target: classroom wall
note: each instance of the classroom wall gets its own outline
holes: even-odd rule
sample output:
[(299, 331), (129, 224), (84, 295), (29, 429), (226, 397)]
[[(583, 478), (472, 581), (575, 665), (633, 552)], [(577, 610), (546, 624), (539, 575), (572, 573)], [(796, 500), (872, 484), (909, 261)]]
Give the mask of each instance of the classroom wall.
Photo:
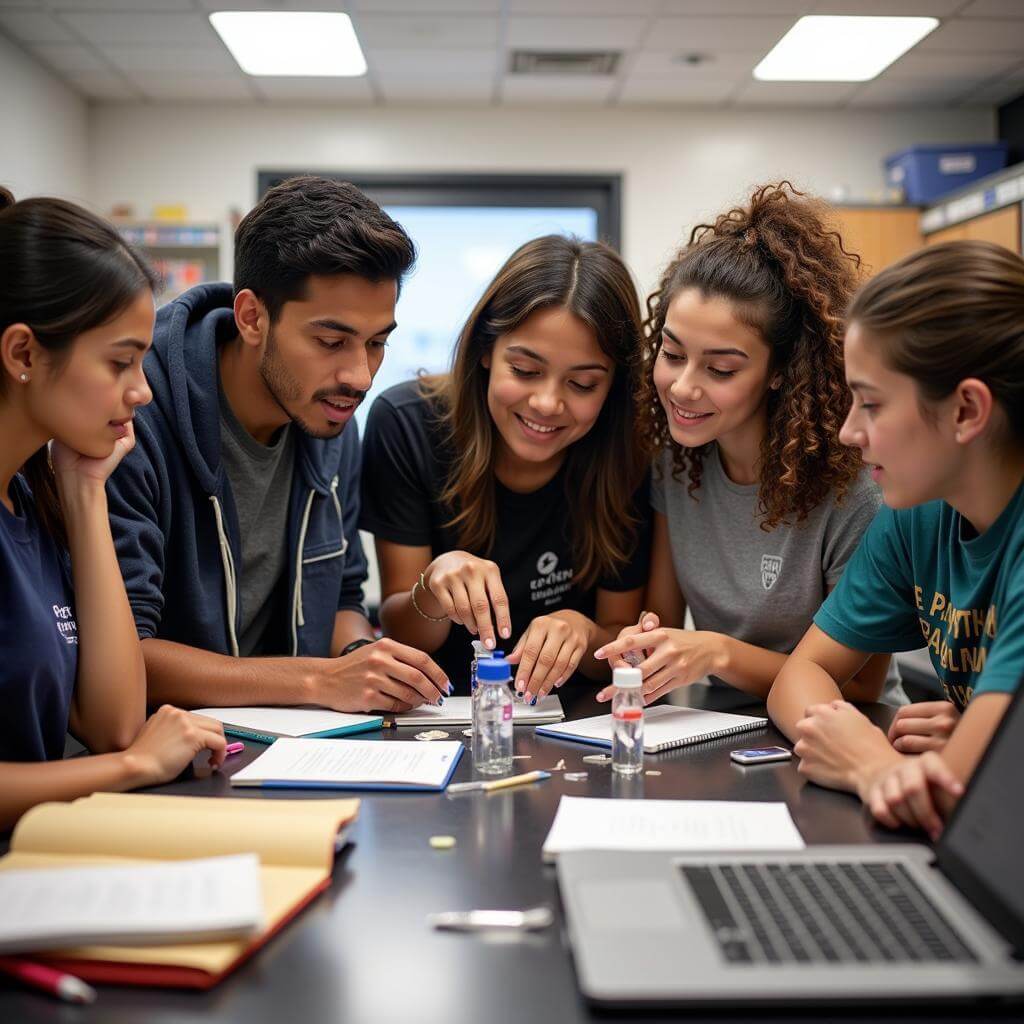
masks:
[(759, 110), (508, 108), (354, 108), (233, 104), (132, 105), (108, 103), (94, 108), (90, 120), (90, 193), (100, 213), (116, 202), (132, 201), (141, 217), (156, 203), (184, 201), (193, 219), (224, 219), (230, 206), (246, 209), (254, 202), (257, 169), (316, 169), (376, 171), (622, 172), (623, 176), (624, 254), (644, 288), (650, 286), (686, 227), (742, 196), (751, 184), (785, 176), (827, 196), (877, 199), (883, 184), (882, 157), (910, 143), (988, 141), (995, 137), (994, 109), (853, 111)]
[(32, 194), (55, 194), (82, 202), (88, 200), (88, 109), (85, 101), (8, 39), (0, 34), (0, 183), (9, 187), (17, 199)]

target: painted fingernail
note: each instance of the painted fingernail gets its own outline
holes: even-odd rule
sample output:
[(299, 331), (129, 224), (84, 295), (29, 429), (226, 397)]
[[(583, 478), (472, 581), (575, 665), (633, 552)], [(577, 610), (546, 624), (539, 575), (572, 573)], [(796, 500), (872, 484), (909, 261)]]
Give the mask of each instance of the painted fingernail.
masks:
[(489, 649), (493, 649), (495, 645), (493, 638), (487, 638), (484, 642), (486, 647)]
[(531, 707), (536, 705), (538, 701), (538, 697), (534, 696), (530, 702)]
[(440, 697), (437, 702), (437, 706), (441, 707), (444, 703), (445, 698), (444, 697)]
[(510, 628), (506, 626), (501, 628), (500, 635), (504, 638), (508, 638), (510, 635)]

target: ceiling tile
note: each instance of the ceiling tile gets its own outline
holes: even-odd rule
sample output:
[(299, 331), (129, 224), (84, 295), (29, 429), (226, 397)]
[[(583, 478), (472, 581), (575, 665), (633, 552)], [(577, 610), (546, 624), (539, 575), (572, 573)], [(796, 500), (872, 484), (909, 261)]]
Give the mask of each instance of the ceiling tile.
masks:
[(100, 48), (114, 66), (125, 72), (136, 72), (171, 73), (177, 71), (183, 74), (206, 74), (229, 76), (242, 74), (236, 63), (226, 49), (198, 48), (168, 45), (170, 46), (104, 46)]
[(94, 43), (123, 45), (146, 44), (157, 46), (176, 45), (222, 47), (220, 40), (204, 15), (198, 12), (190, 14), (69, 12), (60, 15), (62, 21)]
[(551, 50), (565, 49), (578, 50), (606, 48), (617, 49), (628, 48), (637, 44), (645, 26), (645, 19), (629, 17), (596, 17), (511, 17), (508, 21), (506, 36), (507, 46), (512, 47)]
[(961, 17), (993, 17), (1024, 18), (1024, 4), (1019, 0), (974, 0), (957, 13)]
[(663, 76), (688, 80), (721, 79), (731, 76), (749, 76), (764, 55), (760, 51), (734, 52), (720, 52), (708, 55), (709, 59), (701, 64), (691, 65), (679, 60), (680, 51), (641, 51), (633, 56), (630, 66), (630, 74), (645, 77)]
[(857, 83), (811, 82), (774, 82), (751, 80), (735, 95), (735, 103), (739, 106), (805, 106), (838, 107), (851, 97), (857, 89)]
[(988, 83), (969, 93), (965, 94), (961, 101), (964, 105), (984, 105), (991, 106), (1004, 104), (1024, 95), (1024, 75), (1017, 75), (1011, 77)]
[(44, 12), (15, 10), (2, 10), (0, 14), (0, 29), (19, 41), (26, 43), (42, 43), (75, 42), (75, 37), (68, 29)]
[(139, 12), (190, 12), (195, 10), (195, 3), (191, 0), (45, 0), (51, 9), (61, 11), (80, 11), (85, 10)]
[(620, 104), (630, 104), (634, 103), (676, 105), (703, 105), (720, 104), (729, 98), (737, 89), (737, 82), (732, 79), (680, 81), (663, 78), (630, 77), (626, 82), (619, 97)]
[(423, 78), (435, 74), (453, 78), (489, 74), (493, 77), (498, 67), (497, 49), (373, 49), (365, 52), (368, 65), (373, 72), (398, 76)]
[(175, 101), (204, 100), (212, 103), (241, 100), (253, 101), (255, 94), (241, 76), (235, 78), (213, 77), (191, 74), (176, 75), (158, 72), (148, 73), (140, 71), (129, 76), (146, 98), (159, 101)]
[(36, 57), (62, 75), (75, 72), (109, 72), (109, 68), (97, 54), (90, 48), (74, 44), (39, 44), (28, 47)]
[(785, 17), (689, 18), (670, 18), (662, 17), (654, 21), (645, 41), (646, 49), (678, 48), (682, 50), (737, 51), (758, 51), (763, 57), (793, 25), (793, 19)]
[(494, 75), (459, 76), (435, 75), (426, 76), (394, 75), (385, 73), (377, 76), (377, 83), (386, 101), (417, 102), (490, 103), (494, 89)]
[(533, 76), (507, 76), (503, 79), (500, 93), (502, 101), (507, 104), (549, 102), (584, 103), (599, 105), (607, 102), (616, 80), (609, 76), (563, 76), (537, 75)]
[(305, 100), (346, 103), (368, 103), (373, 101), (373, 94), (367, 77), (344, 78), (255, 76), (250, 79), (250, 83), (259, 94), (273, 101), (292, 101)]
[(90, 98), (102, 100), (137, 101), (142, 97), (137, 88), (111, 72), (74, 72), (67, 75), (66, 80), (77, 91)]
[[(429, 0), (429, 10), (431, 14), (460, 13), (470, 14), (499, 13), (501, 6), (501, 0)], [(350, 0), (347, 6), (360, 12), (399, 13), (413, 13), (422, 15), (427, 4), (421, 0)]]
[[(622, 16), (625, 4), (620, 0), (507, 0), (507, 8), (510, 16), (529, 15), (543, 15), (553, 17), (584, 15), (588, 17), (613, 16)], [(634, 16), (645, 16), (659, 12), (662, 0), (630, 0), (628, 10)]]
[(954, 19), (941, 25), (918, 44), (916, 49), (922, 52), (1007, 53), (1024, 54), (1024, 20), (992, 19)]
[(814, 0), (665, 0), (660, 13), (666, 16), (716, 15), (723, 16), (750, 15), (761, 16), (786, 15), (794, 18), (810, 12), (814, 7)]
[(1024, 61), (1024, 54), (992, 53), (974, 53), (970, 54), (923, 52), (913, 50), (883, 71), (882, 75), (887, 81), (908, 79), (925, 80), (941, 80), (949, 78), (968, 79), (984, 79), (998, 76), (1008, 72)]
[(900, 80), (889, 80), (883, 77), (860, 86), (850, 105), (854, 107), (895, 106), (922, 107), (937, 106), (947, 106), (976, 91), (982, 83), (979, 79), (949, 79), (938, 81)]
[(810, 13), (825, 15), (898, 16), (928, 16), (942, 18), (952, 16), (963, 4), (965, 0), (816, 0)]
[(496, 46), (498, 37), (498, 20), (496, 16), (421, 16), (399, 15), (360, 15), (355, 23), (359, 39), (368, 49), (452, 48)]

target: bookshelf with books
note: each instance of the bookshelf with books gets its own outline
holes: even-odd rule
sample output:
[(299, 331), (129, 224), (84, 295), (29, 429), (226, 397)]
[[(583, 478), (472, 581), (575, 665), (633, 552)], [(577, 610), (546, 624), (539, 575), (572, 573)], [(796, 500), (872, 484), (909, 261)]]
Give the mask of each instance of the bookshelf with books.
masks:
[(158, 303), (168, 302), (195, 284), (221, 279), (221, 227), (212, 223), (187, 223), (152, 221), (120, 221), (116, 226), (125, 240), (145, 253), (161, 277), (162, 289), (158, 297)]

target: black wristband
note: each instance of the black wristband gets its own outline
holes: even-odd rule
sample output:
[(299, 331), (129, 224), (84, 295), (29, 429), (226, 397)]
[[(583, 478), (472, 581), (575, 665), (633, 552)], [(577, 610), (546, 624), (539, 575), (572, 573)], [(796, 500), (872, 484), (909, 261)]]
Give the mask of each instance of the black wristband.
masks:
[(364, 637), (360, 637), (352, 641), (343, 647), (338, 656), (343, 657), (364, 646), (374, 643), (375, 641)]

